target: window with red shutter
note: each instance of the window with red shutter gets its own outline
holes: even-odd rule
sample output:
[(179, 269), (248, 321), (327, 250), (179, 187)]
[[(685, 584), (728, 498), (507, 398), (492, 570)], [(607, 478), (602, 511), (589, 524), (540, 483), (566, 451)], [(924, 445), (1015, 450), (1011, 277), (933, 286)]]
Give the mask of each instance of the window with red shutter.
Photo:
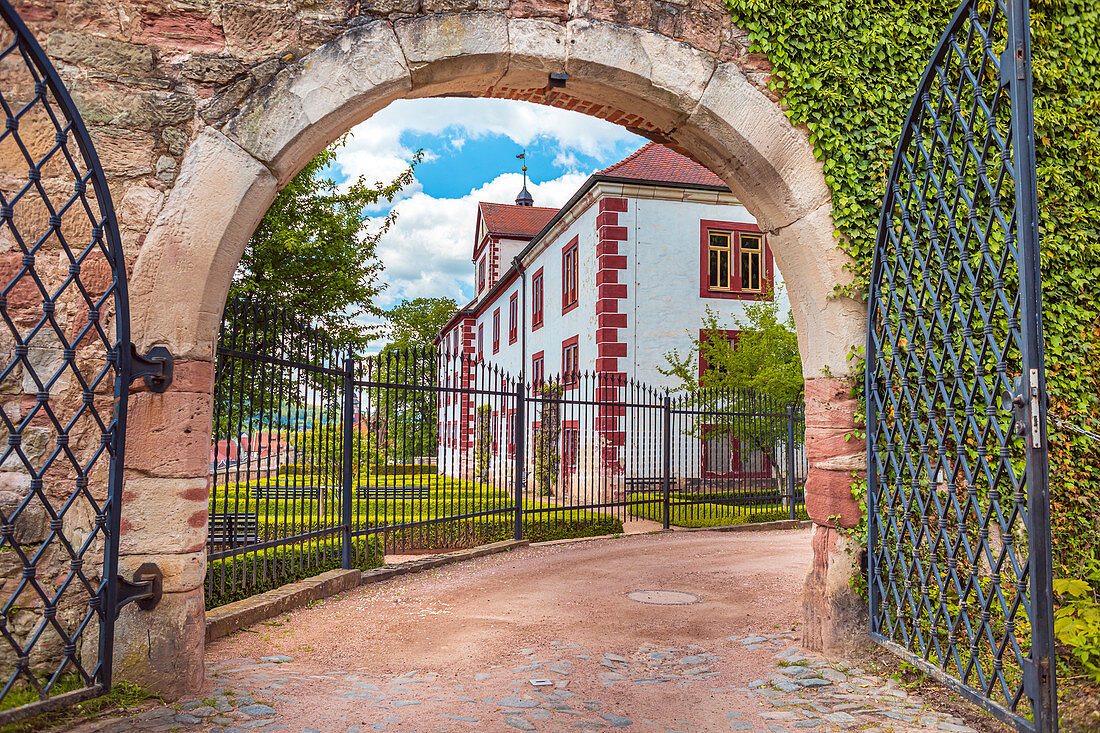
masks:
[(536, 329), (542, 326), (544, 321), (544, 314), (543, 271), (541, 268), (532, 276), (532, 328)]
[(498, 308), (494, 310), (493, 317), (493, 353), (495, 354), (499, 351), (500, 341), (500, 309)]
[(509, 303), (509, 343), (516, 343), (518, 336), (518, 293), (514, 293), (511, 297)]
[(578, 239), (574, 238), (563, 250), (562, 271), (562, 299), (563, 313), (577, 304), (578, 260)]

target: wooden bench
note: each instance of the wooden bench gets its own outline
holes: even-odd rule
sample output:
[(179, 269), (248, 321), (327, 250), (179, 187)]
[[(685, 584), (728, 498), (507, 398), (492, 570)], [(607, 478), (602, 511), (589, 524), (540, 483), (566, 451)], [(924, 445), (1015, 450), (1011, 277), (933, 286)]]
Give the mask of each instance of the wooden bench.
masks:
[(430, 486), (406, 486), (396, 485), (394, 486), (380, 486), (358, 487), (356, 493), (358, 498), (370, 501), (409, 501), (427, 499), (430, 495)]
[[(662, 492), (664, 487), (663, 478), (659, 476), (649, 476), (645, 477), (628, 477), (624, 478), (624, 486), (628, 494), (652, 492)], [(674, 489), (674, 481), (669, 486)]]
[(322, 490), (331, 490), (335, 489), (338, 491), (339, 487), (323, 486), (307, 486), (281, 485), (277, 486), (256, 487), (253, 492), (256, 499), (278, 500), (290, 502), (309, 500), (318, 500)]
[(209, 525), (208, 544), (212, 546), (240, 547), (259, 543), (259, 522), (256, 514), (210, 514), (209, 519)]

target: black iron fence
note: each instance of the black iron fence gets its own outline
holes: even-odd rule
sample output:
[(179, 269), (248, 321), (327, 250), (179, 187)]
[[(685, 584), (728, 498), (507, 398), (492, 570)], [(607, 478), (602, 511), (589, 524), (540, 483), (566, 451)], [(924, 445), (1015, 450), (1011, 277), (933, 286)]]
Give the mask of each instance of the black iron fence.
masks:
[(319, 332), (281, 310), (248, 301), (229, 303), (218, 349), (215, 395), (207, 602), (214, 606), (332, 568), (381, 565), (384, 555), (466, 547), (512, 538), (538, 540), (618, 533), (628, 524), (701, 527), (804, 517), (803, 489), (806, 473), (803, 408), (744, 390), (706, 391), (677, 396), (614, 373), (567, 374), (531, 385), (471, 356), (421, 348), (388, 348), (371, 357), (354, 358)]

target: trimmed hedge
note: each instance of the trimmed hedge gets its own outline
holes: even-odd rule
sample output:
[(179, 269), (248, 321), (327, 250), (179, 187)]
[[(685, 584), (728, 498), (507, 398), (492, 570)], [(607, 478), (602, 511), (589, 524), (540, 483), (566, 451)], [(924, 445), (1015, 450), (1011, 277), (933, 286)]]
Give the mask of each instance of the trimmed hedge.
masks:
[[(727, 505), (702, 503), (691, 505), (671, 505), (670, 510), (670, 525), (689, 528), (714, 527), (786, 520), (790, 519), (789, 509), (775, 508), (732, 507)], [(630, 509), (634, 516), (659, 522), (663, 521), (663, 509), (660, 502), (636, 505)], [(796, 510), (796, 519), (805, 520), (809, 518), (803, 507)]]
[[(341, 555), (340, 537), (337, 532), (333, 537), (282, 546), (211, 561), (208, 565), (207, 580), (206, 608), (210, 609), (259, 594), (299, 580), (306, 579), (341, 567)], [(384, 554), (378, 537), (369, 536), (353, 539), (353, 568), (367, 570), (384, 565)], [(221, 588), (223, 576), (226, 584), (225, 591)]]
[[(377, 468), (373, 466), (360, 469), (360, 473), (372, 476), (388, 475), (407, 475), (438, 474), (436, 464), (393, 464)], [(284, 464), (279, 466), (276, 473), (280, 476), (294, 475), (303, 476), (310, 474), (308, 468), (300, 464)]]

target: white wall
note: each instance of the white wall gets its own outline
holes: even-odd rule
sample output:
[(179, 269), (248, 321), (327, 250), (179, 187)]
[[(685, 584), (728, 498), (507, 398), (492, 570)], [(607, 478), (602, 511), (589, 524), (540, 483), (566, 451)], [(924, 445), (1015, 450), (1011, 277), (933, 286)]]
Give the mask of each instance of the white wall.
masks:
[[(596, 252), (599, 199), (604, 196), (628, 198), (627, 212), (618, 214), (618, 225), (626, 228), (627, 239), (619, 243), (619, 254), (627, 256), (627, 268), (619, 276), (628, 285), (627, 298), (619, 303), (619, 311), (627, 314), (627, 328), (619, 330), (619, 340), (628, 346), (628, 357), (619, 359), (619, 372), (654, 387), (676, 386), (656, 370), (666, 363), (665, 354), (675, 349), (686, 355), (699, 331), (708, 305), (717, 313), (725, 328), (737, 328), (734, 319), (745, 315), (745, 301), (700, 297), (701, 220), (754, 224), (752, 216), (727, 193), (690, 191), (601, 183), (591, 195), (585, 197), (525, 259), (526, 287), (521, 277), (499, 292), (477, 315), (477, 324), (484, 329), (484, 360), (513, 376), (525, 373), (529, 381), (532, 355), (543, 350), (546, 377), (560, 374), (563, 340), (578, 335), (578, 355), (581, 371), (592, 371), (598, 354), (595, 339), (597, 324)], [(576, 235), (579, 241), (578, 307), (562, 314), (562, 249)], [(539, 267), (543, 269), (544, 325), (534, 331), (531, 324), (532, 278)], [(589, 423), (595, 411), (579, 410), (582, 453), (593, 453), (598, 438)], [(515, 344), (508, 343), (509, 303), (512, 293), (521, 293), (520, 333)], [(500, 308), (500, 345), (495, 354), (492, 345), (493, 311)], [(790, 311), (785, 291), (780, 297), (781, 312)], [(783, 283), (777, 267), (773, 271), (776, 288)], [(698, 463), (694, 457), (683, 456), (676, 462)], [(511, 261), (511, 256), (502, 262), (502, 277)], [(506, 242), (503, 249), (507, 253), (516, 243)], [(639, 464), (652, 462), (640, 457)]]
[[(734, 319), (745, 315), (745, 301), (700, 297), (700, 221), (711, 220), (756, 224), (755, 220), (741, 204), (698, 203), (639, 198), (630, 200), (627, 214), (619, 217), (620, 223), (627, 222), (631, 244), (628, 270), (633, 276), (629, 299), (633, 311), (626, 340), (631, 347), (630, 376), (655, 386), (674, 386), (656, 368), (666, 364), (665, 354), (676, 348), (683, 355), (690, 351), (693, 336), (697, 337), (708, 305), (719, 314), (719, 320), (727, 328), (735, 328)], [(784, 288), (780, 302), (781, 313), (789, 312), (790, 305)], [(775, 286), (778, 291), (783, 282), (779, 270), (774, 268)]]

